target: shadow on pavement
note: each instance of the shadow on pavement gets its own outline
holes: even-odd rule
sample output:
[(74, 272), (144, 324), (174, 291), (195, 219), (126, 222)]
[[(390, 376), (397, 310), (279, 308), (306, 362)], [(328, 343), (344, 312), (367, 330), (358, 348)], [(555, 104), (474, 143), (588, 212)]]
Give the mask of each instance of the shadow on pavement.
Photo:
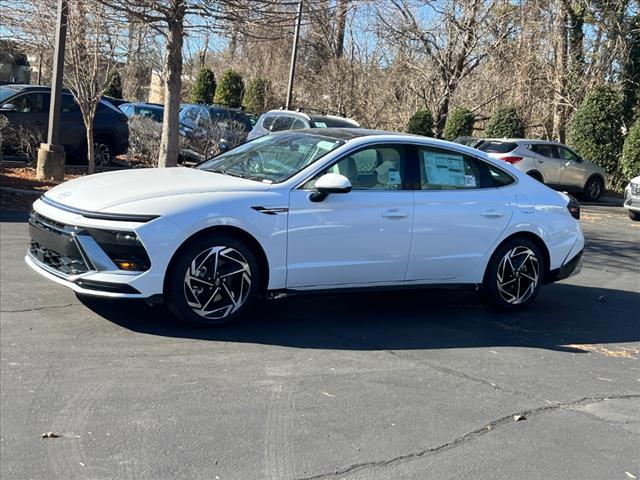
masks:
[(24, 223), (28, 222), (29, 218), (29, 213), (27, 212), (18, 211), (10, 210), (6, 210), (2, 209), (0, 212), (0, 222), (13, 223)]
[(82, 297), (81, 301), (92, 310), (109, 321), (136, 332), (168, 337), (230, 342), (253, 343), (301, 348), (371, 350), (429, 349), (499, 346), (521, 346), (575, 352), (583, 351), (566, 345), (579, 344), (625, 343), (640, 341), (640, 329), (637, 316), (640, 309), (640, 293), (558, 284), (543, 289), (536, 301), (525, 311), (509, 314), (494, 312), (481, 305), (477, 293), (448, 290), (428, 290), (380, 293), (301, 296), (259, 304), (242, 323), (215, 329), (194, 329), (181, 326), (164, 307), (149, 307), (144, 302), (116, 301)]

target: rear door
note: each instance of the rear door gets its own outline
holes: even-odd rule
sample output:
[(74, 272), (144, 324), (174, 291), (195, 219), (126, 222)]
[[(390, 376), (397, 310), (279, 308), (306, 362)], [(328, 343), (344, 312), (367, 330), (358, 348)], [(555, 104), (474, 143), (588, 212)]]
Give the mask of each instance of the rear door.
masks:
[(544, 177), (544, 183), (557, 185), (561, 183), (561, 177), (565, 161), (558, 158), (557, 146), (553, 144), (537, 143), (532, 143), (529, 148), (533, 153), (536, 166), (537, 169), (541, 171)]
[(511, 208), (497, 187), (515, 181), (510, 175), (480, 159), (448, 149), (419, 146), (418, 150), (419, 172), (419, 184), (414, 192), (415, 198), (413, 235), (406, 279), (410, 281), (423, 280), (431, 282), (458, 278), (469, 272), (492, 247), (508, 225), (512, 214)]

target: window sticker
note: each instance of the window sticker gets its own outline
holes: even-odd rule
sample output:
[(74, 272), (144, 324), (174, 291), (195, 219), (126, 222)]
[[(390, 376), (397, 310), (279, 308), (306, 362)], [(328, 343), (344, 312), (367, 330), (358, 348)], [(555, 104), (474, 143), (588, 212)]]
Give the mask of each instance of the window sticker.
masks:
[(401, 179), (400, 174), (397, 168), (389, 168), (388, 174), (389, 176), (389, 184), (392, 185), (400, 185), (401, 183)]
[(465, 186), (468, 187), (472, 187), (472, 188), (477, 186), (475, 176), (473, 175), (465, 175)]
[[(462, 155), (458, 155), (434, 152), (422, 152), (424, 165), (428, 183), (434, 185), (454, 186), (459, 187), (465, 187), (466, 183), (464, 163), (464, 159)], [(475, 185), (475, 177), (471, 176)]]
[(315, 127), (318, 128), (327, 128), (327, 124), (323, 122), (315, 121), (314, 120)]

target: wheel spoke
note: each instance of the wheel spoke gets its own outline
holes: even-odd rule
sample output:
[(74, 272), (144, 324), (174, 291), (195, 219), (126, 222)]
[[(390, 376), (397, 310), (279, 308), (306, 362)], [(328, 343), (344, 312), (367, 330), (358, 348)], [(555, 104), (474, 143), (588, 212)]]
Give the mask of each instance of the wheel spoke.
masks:
[(505, 254), (501, 260), (496, 273), (496, 284), (498, 288), (498, 293), (506, 303), (519, 304), (523, 303), (531, 297), (535, 291), (540, 279), (539, 270), (539, 261), (535, 254), (531, 249), (521, 246), (513, 248)]

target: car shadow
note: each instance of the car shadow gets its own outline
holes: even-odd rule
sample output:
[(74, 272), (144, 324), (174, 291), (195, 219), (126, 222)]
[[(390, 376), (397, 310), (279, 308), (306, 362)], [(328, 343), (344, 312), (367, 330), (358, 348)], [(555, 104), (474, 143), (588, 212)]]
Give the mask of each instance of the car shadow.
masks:
[(300, 296), (260, 303), (242, 322), (221, 328), (198, 329), (181, 326), (163, 306), (150, 307), (143, 302), (131, 301), (117, 301), (79, 297), (86, 306), (107, 320), (135, 332), (167, 337), (227, 342), (251, 343), (301, 348), (367, 350), (395, 350), (519, 346), (574, 352), (585, 351), (572, 345), (634, 342), (640, 340), (640, 331), (637, 314), (640, 309), (640, 293), (554, 283), (543, 289), (534, 303), (526, 310), (514, 313), (496, 312), (483, 306), (476, 292), (448, 290), (428, 290)]
[(29, 213), (27, 212), (12, 210), (8, 210), (2, 209), (0, 212), (0, 223), (24, 223), (28, 222), (29, 218)]

